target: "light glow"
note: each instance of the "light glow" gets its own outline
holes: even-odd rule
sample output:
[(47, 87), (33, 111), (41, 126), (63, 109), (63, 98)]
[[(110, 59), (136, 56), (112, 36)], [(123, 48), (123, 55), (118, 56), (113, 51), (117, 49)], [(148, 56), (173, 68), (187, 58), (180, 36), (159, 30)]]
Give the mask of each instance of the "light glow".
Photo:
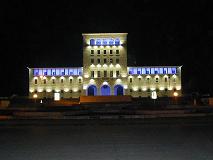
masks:
[(176, 97), (179, 95), (178, 92), (174, 92), (173, 95)]
[(128, 86), (126, 85), (124, 85), (124, 89), (128, 89)]
[(157, 95), (156, 91), (152, 91), (151, 96), (152, 99), (157, 99)]
[(69, 92), (69, 88), (65, 88), (64, 90), (65, 92)]
[(60, 93), (54, 93), (54, 101), (59, 101), (60, 99)]
[(34, 99), (38, 98), (38, 95), (37, 94), (33, 94), (33, 98), (36, 98)]

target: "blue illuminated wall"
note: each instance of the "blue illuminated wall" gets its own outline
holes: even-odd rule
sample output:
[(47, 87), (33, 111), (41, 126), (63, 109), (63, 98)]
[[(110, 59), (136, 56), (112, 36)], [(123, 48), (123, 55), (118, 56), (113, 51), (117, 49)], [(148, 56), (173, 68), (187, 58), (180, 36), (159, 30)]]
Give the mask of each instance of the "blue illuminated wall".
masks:
[(90, 39), (90, 45), (93, 46), (119, 46), (120, 44), (120, 39), (118, 38), (112, 39), (114, 38), (103, 38), (93, 39), (94, 38)]
[(137, 75), (146, 74), (175, 74), (177, 73), (177, 69), (174, 67), (129, 67), (128, 73), (131, 75), (134, 75), (139, 74)]
[(70, 76), (75, 75), (73, 76), (77, 75), (76, 76), (82, 75), (82, 68), (41, 68), (37, 69), (33, 69), (33, 76)]

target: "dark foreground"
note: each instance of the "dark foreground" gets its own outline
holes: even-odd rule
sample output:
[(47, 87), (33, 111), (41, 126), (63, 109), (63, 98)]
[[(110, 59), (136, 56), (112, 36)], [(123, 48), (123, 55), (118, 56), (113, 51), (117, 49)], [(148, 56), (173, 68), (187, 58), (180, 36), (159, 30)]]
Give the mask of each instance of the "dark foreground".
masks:
[(22, 120), (0, 121), (0, 159), (3, 160), (59, 160), (191, 160), (213, 160), (213, 117), (192, 117), (190, 118), (174, 118), (146, 119), (139, 119), (89, 120)]

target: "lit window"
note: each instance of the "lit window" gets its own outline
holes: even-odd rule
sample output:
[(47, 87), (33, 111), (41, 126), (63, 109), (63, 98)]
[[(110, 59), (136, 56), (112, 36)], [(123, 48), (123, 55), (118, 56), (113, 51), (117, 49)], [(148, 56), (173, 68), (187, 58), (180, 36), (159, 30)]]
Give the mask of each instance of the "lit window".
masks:
[(114, 40), (112, 39), (109, 40), (109, 44), (110, 46), (114, 45)]
[(93, 46), (95, 45), (95, 39), (90, 39), (90, 45)]
[(163, 74), (163, 68), (159, 68), (159, 73), (162, 74)]
[(172, 74), (172, 69), (170, 68), (168, 68), (168, 74)]
[(101, 45), (101, 39), (97, 39), (96, 41), (96, 45), (99, 46)]
[(155, 68), (155, 72), (154, 70), (155, 74), (157, 74), (159, 73), (159, 68)]
[(118, 46), (120, 45), (120, 40), (121, 39), (117, 38), (115, 40), (115, 45)]
[(142, 74), (146, 74), (146, 72), (145, 68), (142, 68)]
[(146, 68), (146, 74), (150, 74), (150, 68)]
[(163, 74), (167, 74), (168, 72), (167, 73), (167, 68), (163, 68)]

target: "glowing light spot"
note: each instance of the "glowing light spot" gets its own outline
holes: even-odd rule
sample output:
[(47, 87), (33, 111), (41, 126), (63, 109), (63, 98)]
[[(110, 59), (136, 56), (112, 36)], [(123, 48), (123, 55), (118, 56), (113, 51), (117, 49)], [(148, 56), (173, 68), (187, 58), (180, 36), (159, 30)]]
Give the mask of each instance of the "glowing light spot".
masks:
[(36, 98), (34, 99), (38, 98), (38, 95), (37, 94), (33, 94), (33, 98)]

